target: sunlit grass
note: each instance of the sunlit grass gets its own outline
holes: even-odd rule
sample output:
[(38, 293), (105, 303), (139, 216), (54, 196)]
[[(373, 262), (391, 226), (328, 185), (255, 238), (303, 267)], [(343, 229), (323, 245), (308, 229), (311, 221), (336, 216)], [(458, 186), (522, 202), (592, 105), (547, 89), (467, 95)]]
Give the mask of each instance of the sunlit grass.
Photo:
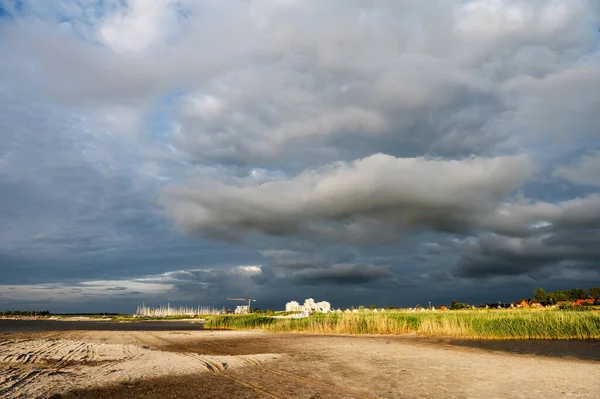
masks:
[(527, 310), (467, 310), (447, 312), (397, 312), (375, 313), (366, 312), (334, 314), (317, 314), (308, 318), (294, 319), (287, 319), (256, 315), (235, 315), (213, 316), (209, 318), (206, 327), (217, 329), (261, 329), (274, 332), (298, 332), (336, 334), (392, 334), (415, 333), (421, 336), (431, 336), (476, 339), (600, 339), (600, 312), (545, 311)]

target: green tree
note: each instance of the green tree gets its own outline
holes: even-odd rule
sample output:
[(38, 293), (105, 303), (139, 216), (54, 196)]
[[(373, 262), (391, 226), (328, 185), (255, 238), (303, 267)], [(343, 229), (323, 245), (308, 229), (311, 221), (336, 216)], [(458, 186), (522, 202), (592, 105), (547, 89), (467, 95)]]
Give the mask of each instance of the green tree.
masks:
[(369, 309), (373, 310), (376, 309), (376, 306), (372, 304), (372, 305), (369, 306)]
[(554, 303), (555, 303), (563, 301), (568, 301), (570, 300), (570, 296), (569, 292), (557, 290), (550, 294), (549, 295), (549, 300)]
[(534, 297), (537, 302), (543, 303), (548, 302), (548, 295), (545, 291), (545, 290), (541, 288), (537, 288), (534, 292)]
[(457, 310), (466, 309), (470, 307), (468, 304), (457, 302), (453, 300), (450, 309), (453, 310)]
[(589, 288), (590, 297), (595, 298), (600, 298), (600, 287)]
[(575, 301), (579, 299), (586, 299), (588, 295), (587, 291), (584, 289), (578, 288), (574, 288), (569, 291), (569, 299), (573, 301)]

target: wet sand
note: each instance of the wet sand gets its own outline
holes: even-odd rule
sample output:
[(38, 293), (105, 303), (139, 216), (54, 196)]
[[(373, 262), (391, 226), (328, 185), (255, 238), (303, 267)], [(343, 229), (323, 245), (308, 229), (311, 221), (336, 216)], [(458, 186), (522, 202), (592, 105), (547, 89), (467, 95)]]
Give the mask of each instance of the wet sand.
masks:
[[(434, 397), (455, 398), (544, 398), (566, 396), (578, 398), (600, 398), (600, 344), (596, 341), (456, 341), (441, 339), (424, 339), (412, 336), (336, 336), (297, 334), (270, 334), (258, 331), (161, 330), (147, 331), (142, 323), (135, 323), (137, 330), (82, 330), (22, 332), (0, 335), (0, 397), (13, 398), (23, 397), (104, 398), (410, 398)], [(38, 388), (27, 392), (26, 387)]]

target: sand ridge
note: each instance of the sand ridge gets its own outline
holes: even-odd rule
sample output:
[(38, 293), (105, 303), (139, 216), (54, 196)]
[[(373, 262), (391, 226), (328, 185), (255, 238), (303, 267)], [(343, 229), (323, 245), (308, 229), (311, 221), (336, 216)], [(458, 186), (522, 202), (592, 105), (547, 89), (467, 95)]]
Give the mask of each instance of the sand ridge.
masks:
[(281, 356), (277, 354), (259, 354), (236, 356), (206, 356), (194, 353), (172, 353), (129, 344), (98, 343), (63, 339), (16, 339), (0, 341), (0, 397), (9, 399), (16, 398), (35, 398), (42, 397), (50, 391), (55, 392), (70, 388), (95, 387), (148, 378), (194, 374), (262, 364)]

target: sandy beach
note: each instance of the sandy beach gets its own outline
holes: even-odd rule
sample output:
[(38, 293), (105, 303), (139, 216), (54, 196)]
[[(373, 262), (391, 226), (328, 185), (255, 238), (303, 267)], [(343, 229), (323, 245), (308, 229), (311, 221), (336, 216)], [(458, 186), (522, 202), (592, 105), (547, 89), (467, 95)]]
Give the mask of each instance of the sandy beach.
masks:
[(336, 336), (293, 334), (270, 334), (259, 331), (162, 330), (164, 325), (137, 323), (122, 331), (108, 323), (104, 330), (90, 329), (67, 330), (0, 333), (0, 398), (188, 398), (411, 398), (434, 397), (459, 398), (539, 398), (557, 397), (592, 398), (600, 397), (600, 344), (596, 341), (536, 341), (461, 342), (420, 338), (412, 336)]

